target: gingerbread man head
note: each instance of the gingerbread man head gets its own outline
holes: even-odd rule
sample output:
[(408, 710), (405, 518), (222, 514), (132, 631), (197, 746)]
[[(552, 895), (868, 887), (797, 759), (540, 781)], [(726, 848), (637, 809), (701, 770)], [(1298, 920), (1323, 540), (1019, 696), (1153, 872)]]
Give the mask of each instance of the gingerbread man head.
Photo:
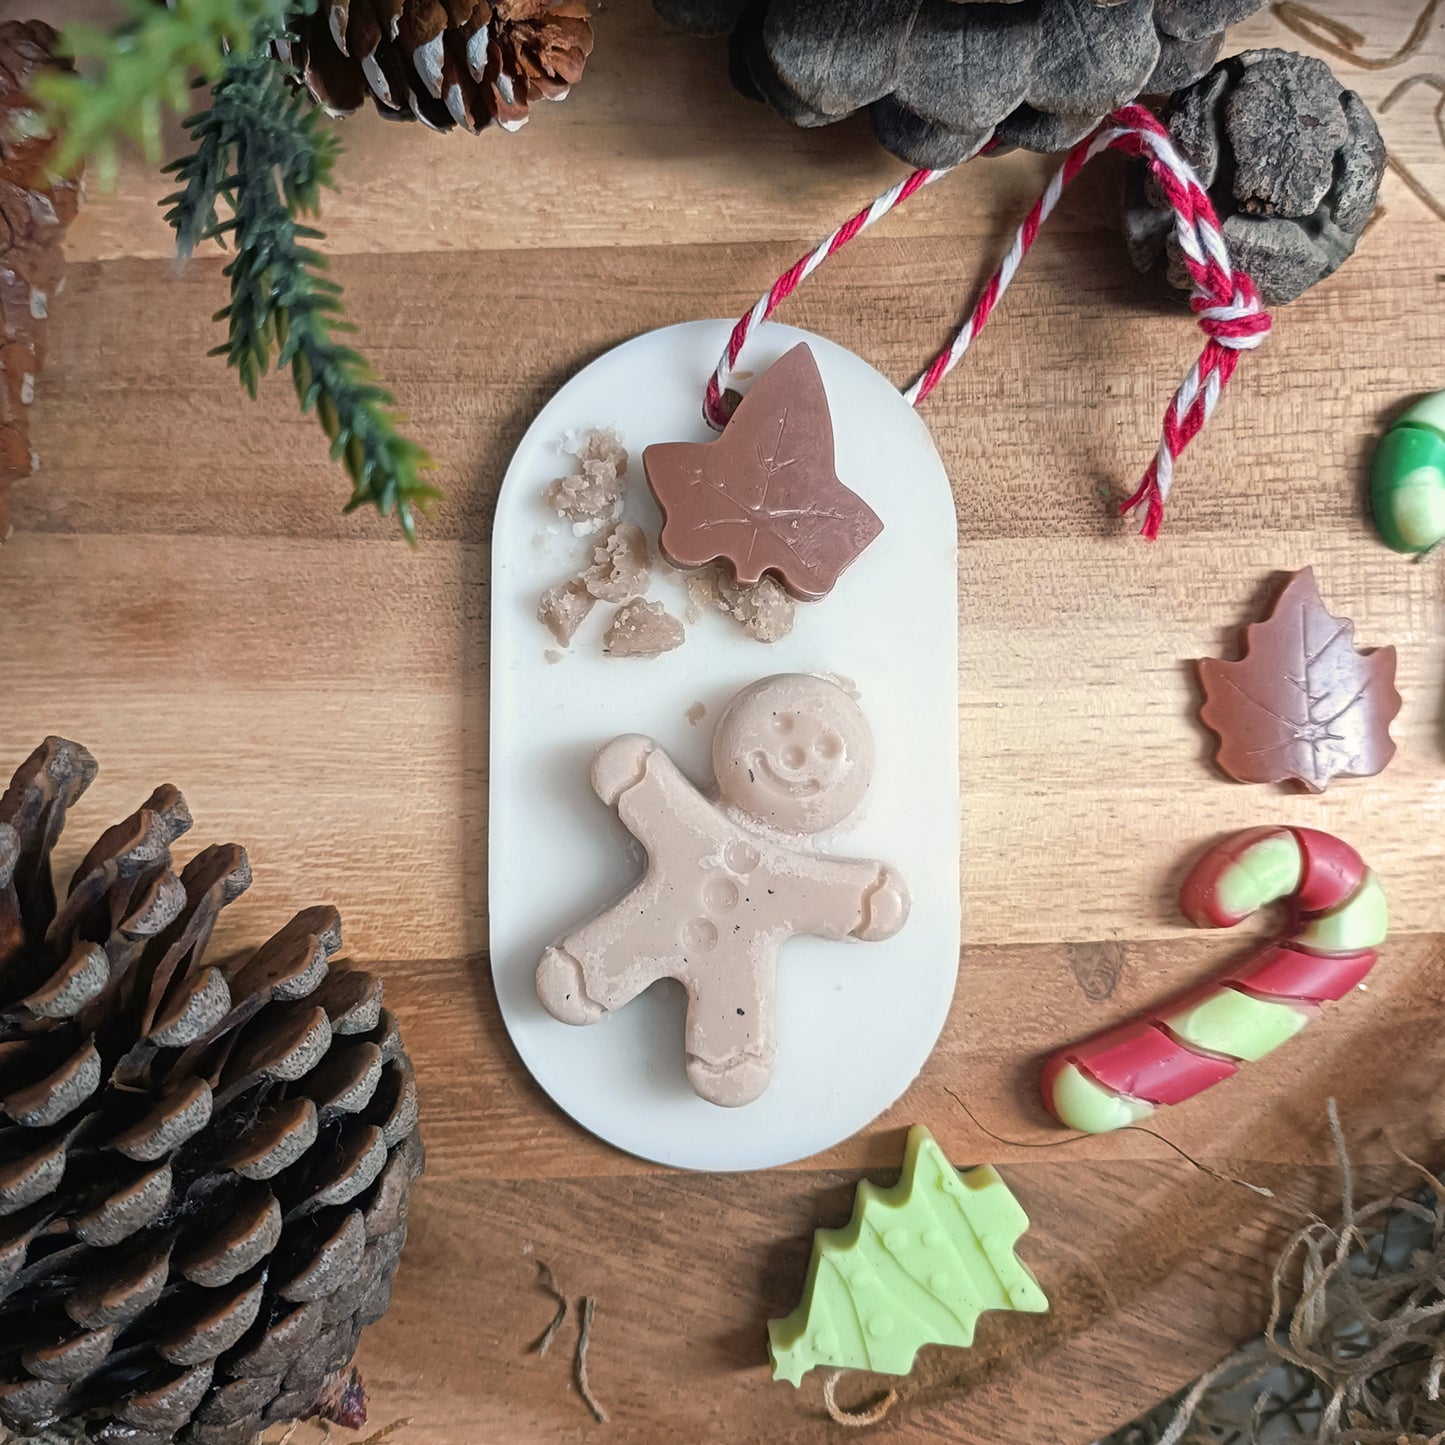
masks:
[(778, 830), (792, 834), (811, 835), (834, 828), (851, 816), (862, 801), (872, 777), (874, 752), (871, 730), (855, 700), (837, 684), (815, 676), (794, 673), (768, 677), (742, 690), (726, 705), (715, 730), (712, 759), (722, 801)]

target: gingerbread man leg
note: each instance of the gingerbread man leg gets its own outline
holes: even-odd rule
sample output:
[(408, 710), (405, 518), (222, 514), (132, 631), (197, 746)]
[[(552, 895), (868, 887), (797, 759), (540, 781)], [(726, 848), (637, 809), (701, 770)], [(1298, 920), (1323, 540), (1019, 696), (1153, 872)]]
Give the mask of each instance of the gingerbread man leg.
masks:
[(726, 943), (720, 940), (719, 951), (708, 960), (713, 966), (691, 972), (682, 980), (689, 993), (685, 1037), (687, 1077), (698, 1096), (720, 1106), (740, 1106), (762, 1095), (772, 1077), (776, 1057), (775, 994), (775, 946), (756, 936), (745, 945), (739, 940), (733, 947), (746, 947), (750, 955), (746, 962), (726, 955)]

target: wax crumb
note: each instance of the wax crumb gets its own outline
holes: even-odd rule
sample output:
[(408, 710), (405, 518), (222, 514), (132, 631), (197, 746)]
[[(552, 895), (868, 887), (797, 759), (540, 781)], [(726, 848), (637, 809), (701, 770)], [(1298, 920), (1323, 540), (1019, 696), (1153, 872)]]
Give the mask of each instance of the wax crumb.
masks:
[(582, 622), (595, 604), (595, 599), (577, 578), (546, 589), (539, 602), (537, 616), (562, 646), (568, 646)]
[(555, 649), (549, 648), (544, 650), (544, 658), (550, 664), (556, 664), (562, 661), (563, 654)]
[(590, 594), (601, 600), (616, 603), (628, 602), (645, 594), (651, 579), (651, 562), (648, 541), (641, 528), (629, 523), (620, 523), (605, 541), (594, 548), (592, 564), (582, 573), (581, 580)]
[(564, 432), (560, 445), (560, 450), (578, 460), (579, 464), (588, 460), (610, 462), (615, 468), (617, 475), (625, 475), (629, 456), (622, 444), (619, 433), (613, 428), (605, 427), (584, 431), (571, 428)]
[(706, 708), (702, 701), (697, 701), (686, 711), (686, 718), (692, 726), (697, 727), (706, 715)]
[(685, 634), (683, 624), (667, 612), (661, 603), (638, 600), (625, 604), (616, 611), (604, 637), (604, 652), (613, 656), (655, 656), (674, 649), (683, 643)]
[(781, 640), (792, 631), (795, 619), (795, 602), (780, 584), (770, 576), (765, 576), (753, 587), (739, 587), (721, 575), (717, 580), (718, 606), (742, 624), (744, 632), (757, 641), (769, 643)]
[(740, 587), (715, 566), (689, 572), (686, 577), (686, 618), (691, 623), (696, 623), (707, 609), (715, 608), (740, 623), (747, 635), (759, 641), (769, 643), (780, 640), (791, 632), (795, 619), (795, 602), (783, 587), (770, 576), (765, 576), (753, 587)]
[(563, 450), (579, 459), (574, 473), (554, 479), (544, 491), (545, 502), (561, 517), (571, 522), (575, 533), (582, 535), (596, 531), (619, 516), (622, 508), (623, 479), (627, 466), (627, 454), (615, 431), (605, 429), (587, 433), (584, 439), (570, 433), (563, 439)]
[(685, 616), (688, 623), (696, 623), (707, 609), (718, 605), (717, 582), (718, 578), (716, 569), (710, 567), (686, 573), (685, 581), (686, 601)]

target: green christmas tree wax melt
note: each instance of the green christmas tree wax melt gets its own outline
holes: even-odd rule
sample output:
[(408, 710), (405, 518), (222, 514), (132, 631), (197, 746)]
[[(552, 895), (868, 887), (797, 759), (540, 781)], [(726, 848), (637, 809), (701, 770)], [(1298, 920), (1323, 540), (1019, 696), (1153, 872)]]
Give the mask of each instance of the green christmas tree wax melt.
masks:
[(905, 1375), (911, 1370), (917, 1350), (925, 1344), (971, 1346), (977, 1317), (985, 1310), (1047, 1311), (1048, 1303), (1037, 1282), (1013, 1251), (1028, 1226), (1027, 1215), (991, 1165), (956, 1172), (926, 1128), (915, 1126), (909, 1130), (901, 1179), (887, 1190), (865, 1181), (858, 1186), (852, 1218), (843, 1228), (817, 1230), (801, 1303), (792, 1313), (768, 1324), (774, 1378), (798, 1385), (808, 1370), (819, 1365)]

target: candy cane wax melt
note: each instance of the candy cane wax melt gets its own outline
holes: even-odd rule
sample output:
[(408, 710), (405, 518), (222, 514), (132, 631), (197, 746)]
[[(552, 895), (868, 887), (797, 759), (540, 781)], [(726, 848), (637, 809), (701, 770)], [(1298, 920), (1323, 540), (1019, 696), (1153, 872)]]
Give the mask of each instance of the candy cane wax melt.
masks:
[(1041, 1079), (1045, 1104), (1064, 1124), (1086, 1132), (1103, 1133), (1139, 1121), (1161, 1105), (1178, 1103), (1235, 1074), (1241, 1062), (1258, 1060), (1300, 1031), (1326, 1002), (1341, 999), (1369, 973), (1388, 927), (1388, 909), (1381, 885), (1354, 850), (1333, 835), (1302, 827), (1265, 827), (1238, 832), (1208, 850), (1192, 868), (1181, 887), (1180, 910), (1200, 927), (1231, 927), (1270, 902), (1287, 901), (1294, 915), (1284, 933), (1221, 979), (1189, 991), (1142, 1017), (1067, 1047), (1050, 1060)]

